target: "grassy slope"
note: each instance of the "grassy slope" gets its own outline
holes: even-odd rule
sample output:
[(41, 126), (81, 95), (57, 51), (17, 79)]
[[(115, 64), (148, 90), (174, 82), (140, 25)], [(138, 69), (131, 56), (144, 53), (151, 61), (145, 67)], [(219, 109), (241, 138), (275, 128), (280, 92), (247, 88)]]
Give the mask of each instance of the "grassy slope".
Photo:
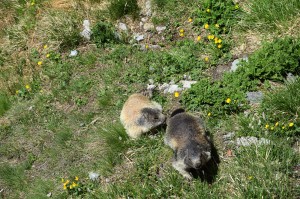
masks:
[[(119, 197), (146, 198), (276, 198), (297, 198), (295, 178), (291, 178), (292, 167), (297, 163), (297, 157), (291, 147), (293, 139), (286, 137), (266, 136), (273, 141), (270, 145), (235, 149), (222, 143), (222, 133), (235, 130), (240, 115), (227, 116), (222, 119), (205, 117), (212, 133), (221, 161), (218, 172), (212, 184), (196, 180), (189, 182), (183, 179), (171, 166), (172, 151), (163, 145), (163, 129), (153, 136), (146, 136), (136, 141), (128, 140), (119, 122), (119, 112), (128, 95), (139, 90), (150, 77), (147, 73), (148, 63), (163, 64), (157, 61), (161, 55), (170, 60), (169, 54), (181, 58), (174, 61), (183, 64), (189, 64), (189, 51), (197, 55), (206, 53), (202, 47), (195, 47), (188, 42), (178, 45), (171, 41), (164, 44), (167, 48), (161, 52), (141, 51), (123, 44), (118, 44), (98, 49), (93, 45), (82, 41), (74, 32), (79, 32), (83, 18), (89, 16), (94, 21), (105, 18), (105, 12), (92, 10), (86, 5), (75, 2), (74, 10), (70, 9), (71, 5), (63, 4), (48, 4), (42, 1), (35, 1), (35, 7), (30, 6), (30, 1), (26, 4), (19, 3), (14, 5), (5, 0), (5, 5), (1, 9), (10, 14), (7, 18), (11, 25), (4, 24), (6, 32), (2, 35), (10, 35), (9, 40), (2, 38), (3, 42), (1, 49), (1, 81), (0, 88), (11, 94), (9, 103), (6, 96), (0, 94), (0, 101), (7, 105), (0, 108), (0, 190), (3, 189), (0, 195), (5, 198), (47, 198), (47, 194), (51, 192), (54, 198), (77, 198), (64, 191), (61, 178), (70, 179), (78, 176), (83, 188), (89, 187), (92, 191), (85, 191), (81, 196), (87, 198), (115, 198)], [(192, 29), (185, 23), (194, 5), (182, 2), (174, 12), (161, 12), (155, 23), (165, 23), (165, 19), (172, 15), (173, 19), (169, 24), (171, 28), (167, 35), (177, 34), (179, 26), (188, 30)], [(164, 104), (166, 113), (175, 101), (172, 96), (155, 95), (156, 99)], [(68, 58), (69, 50), (76, 46), (78, 41), (80, 44), (78, 57)], [(101, 173), (100, 179), (95, 182), (88, 181), (88, 173), (92, 171)], [(261, 34), (276, 36), (284, 34), (284, 29), (280, 25), (277, 33), (265, 32)], [(15, 96), (15, 89), (23, 92), (22, 97)], [(139, 76), (129, 76), (139, 67)], [(248, 25), (260, 34), (260, 26), (256, 29), (254, 24)], [(292, 21), (288, 18), (280, 24), (288, 24)], [(164, 80), (169, 80), (168, 74), (163, 74)], [(30, 92), (24, 88), (26, 84), (30, 85)], [(228, 153), (228, 149), (233, 150), (233, 157)], [(38, 60), (43, 62), (41, 68), (37, 64)], [(94, 7), (102, 3), (95, 1)], [(236, 40), (243, 43), (242, 37)], [(194, 36), (191, 30), (190, 39)], [(165, 5), (175, 7), (171, 3)], [(243, 23), (251, 23), (250, 19)], [(46, 43), (48, 48), (42, 48)], [(49, 52), (50, 58), (45, 57)]]

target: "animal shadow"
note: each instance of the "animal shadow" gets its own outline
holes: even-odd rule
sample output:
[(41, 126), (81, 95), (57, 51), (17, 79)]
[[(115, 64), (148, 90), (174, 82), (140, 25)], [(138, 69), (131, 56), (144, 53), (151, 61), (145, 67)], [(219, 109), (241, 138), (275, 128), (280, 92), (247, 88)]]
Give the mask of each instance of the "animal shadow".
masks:
[(218, 174), (218, 166), (220, 162), (220, 159), (217, 150), (213, 144), (212, 142), (211, 144), (211, 159), (200, 169), (190, 169), (189, 171), (192, 175), (194, 178), (199, 179), (210, 184), (214, 182), (217, 174)]

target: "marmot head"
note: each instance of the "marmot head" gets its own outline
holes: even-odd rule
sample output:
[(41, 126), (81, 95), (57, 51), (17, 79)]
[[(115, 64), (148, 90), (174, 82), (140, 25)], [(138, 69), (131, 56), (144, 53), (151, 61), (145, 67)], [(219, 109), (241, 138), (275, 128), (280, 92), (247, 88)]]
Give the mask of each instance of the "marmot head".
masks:
[(199, 169), (200, 168), (208, 162), (211, 158), (210, 148), (208, 147), (205, 148), (204, 146), (195, 141), (191, 141), (185, 148), (181, 149), (179, 153), (178, 154), (178, 159), (183, 159), (184, 162), (186, 166), (187, 166), (190, 168)]
[(162, 113), (160, 109), (152, 108), (143, 108), (141, 111), (141, 117), (138, 119), (137, 124), (140, 126), (144, 126), (149, 128), (150, 129), (158, 126), (165, 122), (166, 117)]

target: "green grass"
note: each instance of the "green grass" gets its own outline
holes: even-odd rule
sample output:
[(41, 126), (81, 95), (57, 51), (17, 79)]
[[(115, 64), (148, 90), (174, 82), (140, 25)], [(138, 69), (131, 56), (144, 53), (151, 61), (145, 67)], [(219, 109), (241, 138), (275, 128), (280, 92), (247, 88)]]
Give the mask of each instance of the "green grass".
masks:
[[(279, 24), (290, 23), (299, 8), (296, 1), (284, 2), (281, 11), (277, 13), (280, 3), (276, 0), (273, 6), (265, 0), (260, 2), (252, 0), (241, 3), (239, 12), (229, 0), (224, 8), (218, 10), (223, 4), (209, 3), (222, 1), (179, 1), (152, 0), (152, 22), (156, 25), (166, 25), (167, 29), (159, 35), (153, 29), (141, 44), (158, 44), (163, 48), (159, 50), (146, 49), (142, 50), (131, 42), (132, 30), (121, 36), (122, 42), (112, 42), (115, 38), (114, 32), (117, 18), (131, 26), (139, 25), (139, 21), (132, 21), (123, 14), (137, 14), (136, 1), (112, 1), (94, 0), (85, 2), (75, 1), (71, 8), (53, 8), (45, 1), (35, 1), (34, 7), (23, 1), (4, 1), (0, 8), (8, 17), (0, 38), (0, 90), (5, 91), (0, 93), (0, 180), (1, 198), (48, 198), (47, 194), (51, 193), (54, 198), (298, 198), (297, 182), (292, 173), (300, 154), (294, 151), (294, 147), (299, 129), (299, 79), (294, 83), (282, 84), (288, 71), (298, 75), (299, 37), (283, 38), (276, 31), (272, 32), (275, 42), (263, 43), (261, 48), (249, 56), (249, 62), (236, 73), (224, 76), (222, 84), (211, 77), (209, 71), (218, 66), (229, 65), (235, 55), (231, 51), (239, 38), (233, 38), (230, 31), (239, 27), (239, 23), (263, 33)], [(219, 155), (220, 161), (210, 181), (195, 179), (188, 182), (171, 166), (172, 150), (163, 144), (165, 129), (161, 128), (136, 140), (129, 139), (118, 118), (123, 104), (129, 95), (145, 88), (151, 78), (156, 85), (173, 81), (177, 83), (186, 75), (192, 80), (197, 80), (198, 84), (190, 90), (193, 94), (181, 93), (178, 99), (172, 94), (164, 94), (155, 89), (153, 99), (162, 104), (164, 113), (168, 115), (177, 103), (204, 118)], [(240, 147), (224, 143), (222, 136), (230, 132), (236, 132), (235, 138), (248, 135), (270, 139), (271, 145)], [(256, 89), (264, 92), (265, 98), (260, 106), (244, 106), (246, 102), (240, 100), (235, 104), (226, 104), (225, 100), (229, 97), (234, 103), (234, 96), (244, 100), (244, 92), (253, 87), (253, 80)], [(98, 39), (89, 41), (84, 40), (79, 36), (84, 18), (89, 19)], [(221, 25), (227, 27), (226, 31), (215, 29), (204, 30), (203, 23), (210, 21), (214, 24), (213, 16), (223, 17)], [(61, 178), (73, 180), (79, 176), (79, 186), (75, 189), (64, 190)], [(218, 49), (214, 41), (207, 38), (211, 34), (222, 39), (222, 48)], [(218, 104), (209, 104), (212, 109), (199, 109), (199, 104), (216, 100)], [(91, 181), (88, 176), (91, 171), (101, 175), (95, 181)], [(253, 6), (248, 13), (243, 13), (243, 9), (253, 2)], [(74, 48), (80, 53), (75, 57), (68, 56)], [(239, 13), (243, 14), (232, 19), (230, 13)], [(241, 108), (240, 103), (244, 105), (242, 111), (234, 111), (233, 108)], [(118, 9), (112, 8), (113, 3), (120, 3)], [(211, 9), (217, 13), (207, 12), (206, 4)], [(184, 29), (184, 37), (179, 36), (180, 29)], [(228, 148), (232, 151), (233, 156), (228, 156)], [(230, 15), (217, 15), (228, 11)], [(283, 88), (272, 89), (273, 85)], [(227, 110), (225, 114), (220, 114), (223, 110)], [(133, 3), (125, 6), (124, 2)]]
[(300, 9), (300, 2), (296, 0), (287, 1), (275, 0), (250, 0), (245, 3), (245, 9), (247, 12), (243, 15), (242, 19), (243, 23), (242, 22), (243, 26), (250, 28), (248, 29), (255, 28), (261, 30), (259, 31), (270, 30), (275, 28), (279, 28), (279, 26), (283, 26), (287, 28), (289, 27), (285, 26), (288, 24), (289, 20), (293, 19), (293, 17), (299, 13)]

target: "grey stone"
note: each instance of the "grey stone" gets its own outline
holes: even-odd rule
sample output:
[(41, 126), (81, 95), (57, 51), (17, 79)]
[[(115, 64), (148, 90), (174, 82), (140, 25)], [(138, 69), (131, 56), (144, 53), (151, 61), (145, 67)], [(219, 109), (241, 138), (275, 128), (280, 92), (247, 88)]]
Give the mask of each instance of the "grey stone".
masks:
[(154, 25), (151, 23), (145, 23), (143, 26), (144, 30), (147, 31), (151, 31), (149, 30), (154, 29)]
[(263, 138), (258, 139), (258, 138), (252, 136), (248, 136), (246, 137), (241, 137), (236, 139), (236, 142), (237, 146), (249, 146), (253, 144), (258, 146), (261, 145), (266, 145), (271, 143), (271, 141), (267, 139)]
[(156, 29), (157, 32), (159, 33), (163, 32), (166, 28), (166, 26), (157, 26)]
[(78, 55), (78, 51), (76, 50), (72, 50), (69, 55), (69, 57), (74, 57)]
[(288, 83), (292, 83), (296, 81), (295, 80), (297, 79), (297, 76), (295, 76), (291, 73), (288, 73), (286, 79), (286, 80)]
[(152, 14), (151, 6), (152, 8), (151, 4), (151, 0), (147, 0), (146, 3), (145, 7), (146, 9), (146, 16), (151, 16)]
[(259, 103), (262, 101), (263, 97), (264, 96), (262, 92), (258, 91), (259, 92), (248, 92), (246, 93), (247, 97), (246, 97), (248, 101), (252, 104)]
[(90, 172), (89, 175), (89, 179), (94, 181), (97, 180), (100, 175), (100, 174), (94, 172)]
[(181, 80), (180, 83), (182, 83), (184, 89), (192, 88), (191, 87), (191, 85), (197, 83), (197, 81), (191, 81), (185, 80)]
[(244, 58), (240, 58), (233, 61), (231, 67), (230, 71), (234, 72), (235, 71), (236, 71), (238, 67), (240, 62), (242, 61), (246, 61), (247, 62), (248, 61), (248, 57), (242, 57)]
[(232, 139), (235, 135), (235, 133), (234, 132), (230, 132), (224, 135), (223, 136), (223, 140), (227, 140), (225, 141), (229, 140), (233, 140)]
[(135, 40), (139, 42), (140, 41), (144, 40), (144, 35), (136, 35), (134, 38)]
[(121, 23), (121, 21), (118, 26), (119, 28), (120, 29), (124, 31), (127, 31), (128, 29), (126, 24), (125, 23)]
[(85, 38), (85, 39), (90, 40), (91, 35), (92, 33), (90, 28), (90, 24), (89, 20), (84, 20), (83, 22), (83, 26), (84, 28), (82, 32), (80, 32), (80, 35)]

